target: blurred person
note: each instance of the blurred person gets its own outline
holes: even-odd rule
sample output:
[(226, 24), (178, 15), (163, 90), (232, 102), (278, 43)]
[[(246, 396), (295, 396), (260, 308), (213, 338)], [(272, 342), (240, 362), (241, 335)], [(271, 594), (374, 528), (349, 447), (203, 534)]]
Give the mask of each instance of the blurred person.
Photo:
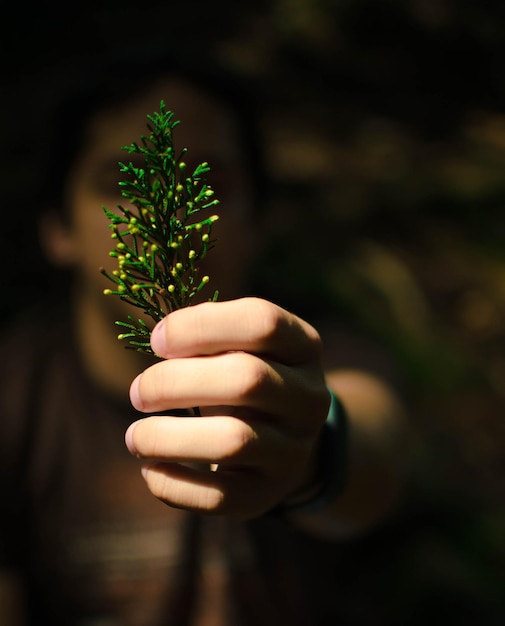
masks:
[[(140, 53), (130, 58), (104, 59), (66, 78), (75, 87), (56, 109), (44, 183), (39, 200), (41, 246), (54, 266), (70, 270), (68, 290), (57, 272), (47, 300), (29, 309), (3, 339), (0, 402), (0, 473), (2, 485), (0, 564), (0, 608), (3, 625), (225, 626), (336, 623), (340, 616), (335, 574), (340, 546), (373, 527), (389, 515), (401, 495), (407, 451), (405, 418), (397, 394), (365, 361), (360, 368), (345, 367), (346, 352), (337, 355), (341, 368), (323, 370), (329, 348), (312, 325), (255, 292), (249, 283), (250, 268), (261, 251), (261, 206), (267, 194), (250, 95), (214, 65)], [(118, 298), (102, 295), (108, 282), (97, 269), (106, 263), (112, 240), (101, 207), (120, 203), (118, 162), (126, 158), (120, 147), (145, 134), (146, 114), (157, 110), (162, 99), (182, 122), (175, 132), (176, 148), (188, 147), (188, 167), (207, 160), (211, 167), (208, 179), (221, 201), (215, 232), (219, 241), (206, 260), (205, 271), (221, 294), (218, 303), (203, 302), (168, 315), (153, 331), (152, 344), (161, 361), (123, 347), (113, 322), (134, 311)], [(178, 409), (199, 407), (202, 417), (179, 417)]]

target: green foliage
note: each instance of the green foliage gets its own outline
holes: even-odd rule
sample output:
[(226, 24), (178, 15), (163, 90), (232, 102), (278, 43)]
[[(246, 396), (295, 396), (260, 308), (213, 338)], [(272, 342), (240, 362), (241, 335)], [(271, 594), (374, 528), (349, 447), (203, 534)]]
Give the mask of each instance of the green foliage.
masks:
[[(183, 158), (188, 149), (176, 153), (173, 142), (173, 130), (179, 123), (161, 101), (159, 111), (147, 116), (149, 136), (141, 136), (140, 142), (121, 148), (131, 154), (141, 155), (144, 167), (137, 167), (131, 162), (119, 164), (120, 172), (125, 175), (125, 180), (119, 183), (122, 195), (132, 208), (118, 205), (119, 214), (102, 207), (109, 221), (115, 246), (109, 255), (117, 259), (118, 267), (110, 273), (102, 267), (101, 272), (114, 283), (114, 288), (104, 290), (105, 295), (117, 295), (124, 301), (139, 308), (157, 322), (172, 311), (190, 305), (195, 297), (209, 283), (209, 276), (199, 276), (199, 263), (216, 242), (211, 237), (212, 224), (219, 218), (216, 214), (201, 218), (200, 212), (218, 204), (211, 187), (206, 183), (205, 176), (211, 170), (207, 163), (199, 164), (189, 176)], [(119, 335), (119, 339), (128, 339), (128, 347), (152, 354), (149, 342), (150, 330), (144, 319), (134, 319), (130, 314), (127, 321), (116, 321), (126, 331)], [(215, 291), (213, 301), (218, 297)]]

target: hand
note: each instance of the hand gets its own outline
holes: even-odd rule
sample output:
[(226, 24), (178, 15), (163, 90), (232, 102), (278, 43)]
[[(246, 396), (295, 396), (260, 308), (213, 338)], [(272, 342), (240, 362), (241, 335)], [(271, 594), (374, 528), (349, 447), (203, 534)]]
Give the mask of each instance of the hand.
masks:
[[(267, 301), (255, 298), (245, 298), (232, 301), (200, 304), (171, 313), (153, 331), (151, 345), (156, 354), (165, 359), (145, 370), (131, 385), (130, 395), (133, 406), (144, 413), (166, 411), (167, 415), (147, 417), (132, 424), (126, 434), (126, 444), (131, 453), (144, 460), (143, 474), (151, 493), (169, 505), (195, 511), (249, 518), (265, 512), (309, 479), (311, 453), (328, 411), (329, 396), (320, 362), (320, 338), (314, 328), (294, 315)], [(177, 417), (169, 412), (198, 406), (201, 417)]]

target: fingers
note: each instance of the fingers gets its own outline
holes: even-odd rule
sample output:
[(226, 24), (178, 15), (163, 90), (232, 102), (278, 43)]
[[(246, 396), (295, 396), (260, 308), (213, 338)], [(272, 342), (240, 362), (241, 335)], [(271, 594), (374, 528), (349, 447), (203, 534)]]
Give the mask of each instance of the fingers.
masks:
[[(186, 417), (154, 416), (137, 421), (130, 426), (124, 438), (130, 453), (151, 461), (144, 463), (142, 473), (149, 489), (158, 498), (171, 506), (214, 514), (231, 514), (235, 517), (251, 517), (272, 507), (275, 503), (298, 479), (296, 471), (289, 469), (301, 466), (300, 460), (308, 457), (309, 451), (304, 440), (287, 439), (268, 424), (260, 424), (254, 429), (241, 419), (225, 416), (216, 416), (192, 418)], [(218, 470), (211, 471), (217, 465)]]
[(236, 300), (221, 302), (204, 303), (173, 312), (154, 328), (151, 340), (152, 347), (156, 354), (165, 358), (177, 358), (239, 350), (268, 357), (278, 362), (288, 364), (298, 364), (318, 357), (320, 353), (320, 339), (316, 330), (304, 321), (270, 302), (257, 298), (244, 298)]
[(154, 496), (170, 506), (207, 514), (229, 514), (238, 519), (246, 519), (259, 515), (272, 507), (278, 499), (277, 491), (265, 489), (265, 478), (252, 471), (249, 472), (219, 469), (215, 472), (208, 469), (190, 467), (182, 465), (165, 463), (143, 465), (142, 473), (149, 489)]
[[(130, 453), (149, 461), (143, 465), (143, 475), (149, 489), (157, 498), (172, 506), (213, 514), (230, 514), (236, 517), (251, 517), (270, 508), (299, 481), (299, 474), (310, 452), (304, 439), (287, 438), (268, 424), (260, 423), (253, 428), (241, 419), (227, 416), (214, 416), (193, 418), (187, 417), (154, 416), (137, 421), (130, 426), (125, 436), (125, 440)], [(210, 471), (216, 463), (218, 470)]]
[(275, 436), (274, 432), (265, 433), (273, 430), (270, 426), (259, 424), (254, 428), (243, 420), (229, 416), (192, 417), (153, 416), (138, 421), (131, 425), (125, 434), (125, 442), (131, 453), (143, 458), (160, 459), (172, 462), (217, 463), (222, 466), (227, 464), (244, 465), (254, 463), (258, 455), (259, 431), (263, 432), (260, 452), (264, 458), (269, 457), (275, 449), (275, 444), (270, 442)]
[(279, 382), (279, 374), (265, 362), (254, 356), (241, 352), (233, 352), (206, 357), (196, 357), (189, 359), (175, 359), (159, 362), (144, 371), (133, 383), (130, 393), (132, 404), (139, 410), (146, 412), (203, 406), (232, 405), (243, 406), (252, 401), (254, 396), (267, 393), (270, 399), (275, 395), (275, 387)]
[[(151, 342), (154, 351), (164, 359), (145, 370), (131, 385), (130, 395), (133, 406), (144, 413), (167, 412), (199, 406), (203, 418), (154, 416), (138, 421), (127, 430), (126, 443), (131, 453), (149, 461), (143, 472), (151, 492), (169, 505), (195, 510), (249, 516), (267, 509), (302, 482), (306, 474), (313, 445), (326, 416), (330, 400), (320, 362), (320, 339), (316, 331), (307, 323), (277, 306), (258, 298), (246, 298), (234, 301), (200, 304), (169, 314), (153, 331)], [(217, 463), (218, 471), (210, 471)]]
[(223, 484), (221, 477), (217, 478), (211, 474), (210, 470), (205, 471), (176, 464), (158, 463), (159, 464), (144, 465), (142, 473), (152, 494), (169, 505), (194, 511), (209, 512), (218, 512), (226, 507), (226, 501), (225, 494), (227, 490)]
[(235, 406), (243, 407), (278, 420), (289, 422), (293, 428), (307, 420), (307, 416), (326, 413), (329, 401), (329, 396), (318, 368), (306, 367), (294, 368), (264, 360), (256, 356), (242, 352), (230, 352), (206, 357), (181, 358), (162, 361), (153, 365), (136, 378), (131, 387), (130, 396), (133, 406), (143, 412), (156, 412), (195, 407)]

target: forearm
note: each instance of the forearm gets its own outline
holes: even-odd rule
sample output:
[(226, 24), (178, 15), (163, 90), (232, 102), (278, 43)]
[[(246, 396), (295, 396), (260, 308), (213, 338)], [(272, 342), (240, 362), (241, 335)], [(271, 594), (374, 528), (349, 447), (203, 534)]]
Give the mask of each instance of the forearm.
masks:
[(404, 485), (408, 455), (410, 449), (408, 428), (401, 403), (393, 392), (383, 383), (370, 375), (355, 371), (335, 371), (327, 374), (328, 385), (342, 401), (347, 415), (347, 455), (348, 461), (346, 482), (343, 491), (331, 504), (315, 511), (296, 506), (285, 513), (295, 525), (313, 534), (332, 539), (344, 538), (365, 531), (386, 517), (392, 510), (399, 499)]

